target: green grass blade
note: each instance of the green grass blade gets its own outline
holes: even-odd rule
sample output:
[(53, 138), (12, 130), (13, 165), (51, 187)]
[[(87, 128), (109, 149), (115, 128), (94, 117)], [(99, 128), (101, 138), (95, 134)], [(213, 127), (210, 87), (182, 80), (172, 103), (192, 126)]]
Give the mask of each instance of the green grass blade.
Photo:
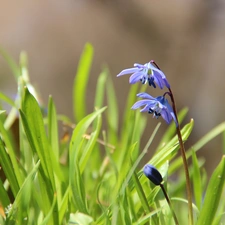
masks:
[(16, 62), (14, 60), (5, 50), (0, 47), (0, 53), (5, 60), (8, 64), (13, 74), (16, 79), (17, 81), (17, 79), (20, 75), (20, 69)]
[(27, 84), (31, 82), (29, 80), (28, 65), (28, 57), (26, 52), (24, 51), (23, 50), (20, 54), (20, 66), (21, 74), (25, 83)]
[[(0, 208), (2, 205), (5, 209), (10, 203), (10, 200), (7, 192), (4, 187), (1, 178), (0, 180), (0, 197), (1, 195), (0, 200)], [(1, 146), (1, 142), (0, 145), (0, 151), (2, 151)], [(1, 154), (0, 153), (0, 157), (1, 159)], [(1, 163), (1, 160), (0, 161)]]
[[(32, 182), (34, 179), (34, 177), (39, 167), (40, 163), (40, 161), (36, 163), (36, 164), (30, 172), (24, 181), (16, 197), (11, 210), (8, 216), (9, 218), (11, 217), (17, 219), (21, 221), (25, 218), (27, 214), (27, 210), (29, 209), (30, 199), (32, 192)], [(13, 214), (16, 213), (16, 215)]]
[(9, 157), (5, 149), (4, 144), (1, 138), (0, 139), (0, 159), (1, 167), (2, 167), (5, 174), (10, 184), (10, 186), (12, 190), (14, 197), (15, 197), (19, 190), (19, 186), (16, 177), (15, 172), (12, 165)]
[(197, 157), (195, 151), (192, 151), (192, 156), (193, 172), (194, 174), (192, 180), (193, 178), (193, 189), (196, 205), (200, 211), (202, 200), (202, 186), (200, 169)]
[(94, 108), (97, 109), (101, 108), (103, 106), (104, 96), (105, 89), (107, 77), (108, 77), (108, 73), (109, 73), (107, 68), (104, 68), (100, 75), (99, 75), (96, 88), (95, 100), (94, 103)]
[(86, 197), (86, 192), (84, 184), (83, 178), (81, 175), (79, 166), (79, 162), (76, 160), (74, 160), (73, 177), (75, 178), (71, 179), (72, 199), (74, 203), (77, 210), (83, 213), (88, 214), (87, 202)]
[(80, 170), (81, 174), (82, 174), (84, 170), (91, 155), (93, 149), (95, 145), (100, 132), (102, 122), (101, 115), (99, 115), (97, 119), (95, 131), (91, 134), (87, 144), (81, 155), (79, 162)]
[(33, 151), (37, 153), (41, 161), (41, 165), (43, 168), (45, 175), (50, 179), (53, 189), (55, 189), (54, 173), (61, 179), (59, 180), (64, 180), (60, 167), (57, 161), (53, 151), (51, 148), (49, 141), (47, 137), (45, 129), (42, 115), (40, 107), (38, 103), (34, 97), (26, 87), (25, 92), (22, 104), (22, 111), (20, 110), (21, 117), (26, 135)]
[[(172, 122), (169, 126), (168, 128), (162, 137), (162, 138), (157, 148), (158, 149), (159, 149), (164, 145), (170, 141), (176, 133), (176, 127), (174, 122)], [(178, 121), (181, 123), (184, 119), (186, 116), (188, 112), (188, 108), (183, 108), (178, 114)]]
[(56, 199), (56, 195), (54, 195), (53, 202), (48, 214), (47, 214), (45, 218), (41, 223), (40, 225), (42, 225), (53, 224), (54, 221), (54, 224), (55, 225), (60, 224), (55, 220), (50, 220), (53, 218), (51, 217), (55, 215), (54, 214), (58, 213), (56, 207), (56, 203), (57, 203)]
[(54, 189), (55, 187), (51, 161), (52, 161), (49, 154), (48, 153), (50, 152), (48, 139), (47, 138), (45, 129), (43, 119), (40, 108), (35, 98), (30, 93), (29, 91), (26, 87), (24, 97), (22, 104), (22, 111), (20, 111), (20, 113), (23, 124), (24, 129), (31, 147), (33, 151), (37, 153), (41, 162), (41, 165), (45, 174), (45, 176), (49, 178), (52, 184), (52, 188)]
[(78, 65), (77, 73), (74, 80), (73, 91), (73, 109), (75, 121), (78, 122), (83, 118), (85, 117), (86, 113), (86, 104), (85, 106), (86, 98), (85, 100), (86, 94), (86, 88), (93, 57), (93, 48), (91, 44), (87, 43), (85, 46)]
[(75, 206), (80, 212), (87, 213), (87, 209), (85, 195), (85, 191), (83, 183), (83, 180), (81, 176), (79, 165), (79, 159), (80, 151), (82, 151), (82, 149), (80, 149), (80, 144), (81, 144), (84, 137), (83, 136), (90, 125), (106, 108), (105, 106), (104, 108), (100, 109), (93, 113), (87, 116), (80, 121), (75, 128), (71, 139), (69, 153), (70, 153), (69, 174), (69, 179), (71, 190), (72, 196), (72, 201), (74, 202)]
[(13, 100), (4, 94), (0, 92), (0, 99), (6, 103), (13, 107), (15, 107), (15, 104)]
[(150, 209), (149, 206), (148, 201), (142, 188), (142, 186), (140, 182), (136, 173), (135, 171), (133, 174), (133, 177), (134, 185), (137, 191), (137, 193), (139, 197), (143, 207), (146, 213), (150, 213)]
[(63, 224), (63, 220), (68, 209), (69, 194), (70, 188), (68, 187), (65, 192), (62, 200), (59, 206), (59, 224)]
[(49, 97), (48, 112), (48, 125), (49, 141), (52, 149), (55, 155), (56, 160), (58, 163), (59, 157), (59, 148), (58, 131), (58, 126), (57, 117), (56, 108), (53, 100), (51, 96)]
[[(20, 186), (23, 182), (24, 178), (22, 173), (20, 171), (19, 165), (17, 161), (17, 158), (15, 150), (16, 149), (14, 140), (13, 139), (9, 130), (6, 130), (3, 124), (4, 123), (3, 116), (1, 113), (0, 118), (0, 133), (2, 137), (3, 140), (5, 145), (7, 149), (7, 155), (6, 152), (6, 150), (3, 150), (4, 148), (2, 145), (2, 153), (4, 156), (6, 153), (5, 159), (9, 156), (10, 160), (7, 165), (5, 169), (7, 170), (9, 169), (10, 171), (10, 168), (6, 168), (10, 165), (14, 171), (15, 172), (13, 172), (16, 178), (17, 182), (10, 180), (14, 182), (10, 184), (13, 185), (15, 185), (15, 187), (11, 187), (15, 190), (14, 194), (17, 193), (18, 189), (18, 185)], [(3, 142), (2, 143), (3, 145)], [(5, 172), (6, 174), (6, 171)], [(16, 184), (17, 183), (17, 186)]]
[(118, 111), (118, 107), (116, 95), (115, 90), (113, 86), (113, 83), (110, 77), (109, 77), (106, 84), (107, 102), (108, 108), (107, 113), (108, 139), (109, 143), (114, 144), (116, 144), (118, 141), (118, 122), (119, 120), (118, 115), (119, 115)]
[[(199, 140), (189, 149), (186, 151), (186, 155), (187, 159), (192, 155), (192, 151), (193, 149), (196, 153), (199, 150), (210, 141), (214, 139), (215, 137), (219, 135), (225, 131), (225, 122), (223, 122), (211, 130)], [(174, 160), (172, 164), (171, 164), (169, 169), (170, 173), (173, 173), (177, 168), (182, 167), (183, 163), (183, 162), (182, 158), (176, 158), (178, 159)]]
[[(179, 146), (177, 136), (175, 136), (168, 144), (159, 150), (158, 150), (157, 154), (154, 155), (150, 161), (150, 163), (154, 165), (155, 166), (159, 167), (164, 164), (167, 160), (171, 160), (175, 155), (175, 154), (179, 148)], [(194, 125), (194, 121), (192, 120), (182, 128), (181, 133), (183, 140), (187, 140), (192, 130)]]
[(211, 177), (205, 194), (203, 206), (199, 215), (198, 222), (197, 220), (197, 225), (205, 225), (212, 224), (221, 200), (221, 195), (223, 190), (225, 179), (225, 156), (223, 156), (222, 159), (215, 170), (214, 171)]
[[(161, 124), (159, 123), (154, 130), (147, 143), (142, 152), (134, 162), (133, 164), (132, 162), (132, 166), (129, 170), (129, 172), (126, 177), (125, 179), (124, 177), (124, 181), (121, 188), (121, 190), (122, 194), (125, 190), (125, 188), (130, 180), (130, 179), (135, 171), (137, 167), (141, 161), (144, 156), (146, 155), (149, 148), (159, 128)], [(131, 157), (130, 155), (129, 157)]]

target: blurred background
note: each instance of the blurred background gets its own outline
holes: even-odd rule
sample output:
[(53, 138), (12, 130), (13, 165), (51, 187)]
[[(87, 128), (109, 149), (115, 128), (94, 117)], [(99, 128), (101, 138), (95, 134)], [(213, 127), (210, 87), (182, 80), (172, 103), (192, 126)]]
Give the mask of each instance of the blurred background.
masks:
[[(18, 61), (21, 50), (26, 50), (29, 58), (29, 69), (31, 80), (41, 94), (46, 105), (49, 94), (53, 96), (59, 113), (64, 113), (72, 118), (72, 85), (80, 55), (86, 42), (92, 43), (95, 49), (94, 60), (88, 88), (87, 102), (89, 106), (89, 112), (93, 111), (93, 94), (95, 90), (96, 82), (103, 65), (108, 65), (116, 89), (120, 107), (120, 113), (122, 113), (122, 107), (126, 99), (129, 88), (128, 77), (115, 78), (117, 74), (124, 68), (132, 67), (135, 62), (143, 64), (154, 59), (167, 76), (171, 84), (177, 102), (178, 110), (186, 106), (190, 109), (186, 123), (193, 117), (195, 121), (195, 127), (186, 145), (190, 146), (211, 129), (224, 120), (225, 110), (224, 104), (225, 90), (225, 1), (221, 0), (195, 1), (174, 0), (168, 1), (153, 0), (149, 1), (139, 0), (76, 0), (58, 1), (48, 0), (30, 1), (26, 0), (14, 1), (1, 1), (0, 14), (0, 46), (6, 50), (14, 59)], [(206, 166), (210, 172), (220, 160), (222, 153), (222, 140), (219, 136), (198, 153), (206, 158)], [(12, 74), (4, 60), (0, 56), (0, 90), (10, 96), (14, 96), (16, 92), (16, 83)], [(149, 123), (142, 142), (145, 143), (158, 121), (149, 119)], [(160, 132), (164, 131), (166, 126), (163, 120)], [(151, 95), (156, 96), (158, 90), (152, 90)]]

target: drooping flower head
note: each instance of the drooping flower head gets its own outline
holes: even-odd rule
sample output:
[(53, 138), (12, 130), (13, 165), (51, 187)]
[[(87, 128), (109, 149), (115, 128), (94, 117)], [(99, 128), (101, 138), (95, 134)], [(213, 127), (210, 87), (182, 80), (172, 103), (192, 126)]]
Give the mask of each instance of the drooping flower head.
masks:
[(128, 74), (131, 74), (129, 81), (130, 84), (132, 84), (136, 83), (140, 81), (144, 84), (148, 82), (149, 85), (154, 87), (155, 88), (156, 88), (156, 84), (162, 89), (163, 89), (165, 85), (168, 88), (170, 88), (170, 85), (166, 78), (165, 74), (159, 69), (150, 61), (150, 62), (143, 65), (141, 64), (135, 63), (133, 68), (130, 68), (122, 70), (116, 77)]
[(147, 178), (156, 185), (160, 185), (163, 180), (163, 179), (160, 173), (153, 165), (149, 164), (145, 165), (145, 166), (143, 170), (144, 173)]
[(152, 116), (157, 118), (160, 116), (169, 124), (172, 120), (172, 118), (175, 122), (177, 126), (178, 124), (175, 115), (172, 108), (169, 103), (165, 96), (159, 96), (155, 98), (150, 95), (146, 93), (141, 93), (137, 94), (137, 96), (143, 98), (143, 100), (140, 100), (135, 103), (132, 107), (132, 109), (136, 109), (142, 107), (144, 107), (139, 111), (143, 112), (147, 112), (154, 115)]

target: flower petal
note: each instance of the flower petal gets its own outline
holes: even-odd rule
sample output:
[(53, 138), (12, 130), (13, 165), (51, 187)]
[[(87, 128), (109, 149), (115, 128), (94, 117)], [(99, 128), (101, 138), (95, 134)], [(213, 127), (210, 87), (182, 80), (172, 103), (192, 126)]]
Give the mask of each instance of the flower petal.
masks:
[(129, 83), (133, 84), (140, 81), (143, 77), (144, 76), (146, 75), (142, 73), (144, 72), (138, 72), (140, 71), (133, 73), (130, 77), (129, 79)]
[(157, 99), (148, 94), (144, 92), (141, 93), (137, 94), (137, 98), (138, 97), (144, 98), (152, 100), (156, 100)]
[(172, 118), (172, 117), (169, 111), (168, 110), (164, 108), (163, 110), (162, 108), (161, 114), (162, 118), (169, 124), (171, 122)]
[(167, 79), (165, 78), (163, 78), (165, 85), (169, 90), (170, 86), (170, 85)]
[(154, 64), (150, 63), (149, 68), (152, 70), (154, 78), (155, 78), (155, 81), (157, 84), (161, 89), (165, 86), (168, 88), (170, 88), (170, 85), (164, 73), (153, 65)]
[(148, 65), (146, 64), (143, 65), (138, 63), (134, 63), (134, 66), (140, 69), (140, 68), (143, 69), (145, 68), (148, 69)]
[(151, 108), (154, 107), (154, 106), (156, 102), (151, 100), (140, 100), (138, 101), (133, 105), (131, 109), (136, 109), (146, 105), (149, 107), (147, 108)]
[(154, 78), (154, 82), (161, 88), (159, 89), (163, 89), (163, 88), (165, 85), (164, 81), (161, 76), (161, 74), (156, 71), (153, 71), (153, 75), (152, 75)]
[(135, 73), (136, 72), (140, 70), (137, 68), (127, 68), (129, 69), (125, 69), (120, 72), (117, 76), (118, 77), (123, 75)]

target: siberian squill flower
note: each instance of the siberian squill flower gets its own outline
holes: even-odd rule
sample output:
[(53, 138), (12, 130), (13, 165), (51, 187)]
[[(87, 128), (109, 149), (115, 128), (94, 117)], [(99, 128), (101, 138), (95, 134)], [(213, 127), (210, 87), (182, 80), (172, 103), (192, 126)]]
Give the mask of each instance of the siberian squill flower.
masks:
[(160, 116), (169, 124), (172, 120), (172, 118), (175, 122), (177, 127), (178, 124), (173, 110), (165, 96), (159, 96), (155, 98), (150, 95), (146, 93), (140, 93), (136, 95), (144, 99), (142, 100), (140, 100), (135, 103), (132, 107), (132, 109), (136, 109), (142, 107), (144, 107), (139, 111), (143, 112), (147, 112), (154, 115), (152, 116), (157, 118)]
[(147, 178), (156, 185), (160, 185), (163, 180), (163, 179), (160, 173), (153, 165), (149, 164), (145, 165), (145, 166), (143, 170), (144, 173)]
[(156, 83), (162, 90), (165, 85), (168, 88), (170, 88), (170, 85), (166, 78), (165, 74), (160, 70), (154, 66), (151, 62), (150, 62), (143, 65), (141, 64), (135, 63), (133, 68), (130, 68), (122, 70), (117, 76), (117, 77), (128, 74), (131, 74), (129, 81), (130, 84), (132, 84), (136, 83), (140, 81), (144, 84), (148, 82), (149, 85), (154, 87), (155, 89), (156, 87)]

